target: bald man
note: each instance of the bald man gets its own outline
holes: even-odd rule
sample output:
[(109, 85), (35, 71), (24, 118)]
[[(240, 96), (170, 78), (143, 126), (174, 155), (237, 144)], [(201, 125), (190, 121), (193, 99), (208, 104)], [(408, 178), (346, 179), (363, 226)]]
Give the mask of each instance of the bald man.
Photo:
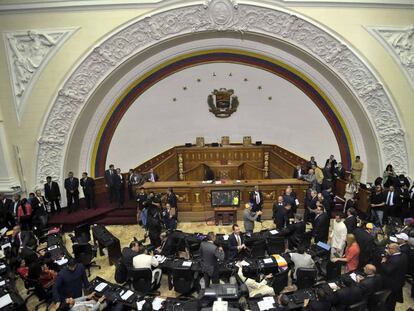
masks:
[(387, 301), (387, 310), (395, 310), (396, 302), (403, 302), (403, 293), (402, 289), (404, 285), (405, 281), (405, 276), (407, 271), (408, 265), (408, 259), (406, 255), (400, 252), (399, 245), (396, 243), (389, 243), (386, 249), (387, 256), (382, 259), (381, 266), (381, 275), (383, 276), (384, 284), (387, 288), (391, 290), (391, 293)]
[(376, 267), (372, 264), (368, 264), (363, 267), (364, 276), (358, 276), (357, 279), (359, 285), (363, 290), (365, 294), (369, 296), (378, 291), (382, 289), (383, 287), (382, 277), (376, 273)]

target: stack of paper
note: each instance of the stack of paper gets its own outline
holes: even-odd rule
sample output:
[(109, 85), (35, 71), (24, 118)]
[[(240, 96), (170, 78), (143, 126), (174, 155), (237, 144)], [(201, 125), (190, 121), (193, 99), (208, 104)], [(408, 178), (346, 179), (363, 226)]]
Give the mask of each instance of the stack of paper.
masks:
[(191, 261), (184, 261), (182, 264), (183, 267), (191, 267), (192, 263)]
[(272, 258), (264, 258), (263, 261), (266, 265), (267, 264), (273, 263), (273, 262)]
[(273, 297), (264, 297), (263, 300), (258, 302), (258, 306), (260, 311), (269, 310), (274, 308), (274, 304), (275, 302)]
[(159, 297), (155, 297), (155, 298), (152, 303), (153, 309), (154, 310), (160, 310), (162, 307), (162, 303), (166, 300), (164, 299)]
[(1, 297), (0, 298), (0, 309), (14, 302), (12, 300), (10, 294), (7, 294)]
[(272, 235), (275, 235), (279, 233), (276, 229), (269, 231)]
[(102, 282), (95, 287), (95, 291), (100, 292), (104, 290), (108, 285), (107, 283)]
[(131, 290), (127, 290), (121, 297), (121, 299), (126, 300), (132, 295), (133, 295), (133, 292)]

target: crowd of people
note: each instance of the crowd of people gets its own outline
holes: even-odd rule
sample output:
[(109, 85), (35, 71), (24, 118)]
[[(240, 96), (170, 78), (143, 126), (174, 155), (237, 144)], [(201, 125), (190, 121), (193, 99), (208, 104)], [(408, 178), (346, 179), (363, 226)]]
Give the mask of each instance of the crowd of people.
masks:
[[(350, 283), (348, 277), (342, 280), (344, 286), (331, 297), (321, 288), (316, 289), (316, 299), (305, 303), (305, 310), (330, 310), (332, 305), (346, 307), (366, 296), (385, 288), (391, 291), (387, 301), (387, 310), (394, 310), (396, 303), (403, 300), (402, 290), (407, 275), (414, 275), (414, 230), (410, 224), (414, 209), (414, 187), (406, 176), (394, 172), (392, 166), (388, 165), (382, 177), (378, 177), (370, 187), (369, 212), (365, 215), (358, 210), (359, 191), (362, 187), (361, 175), (364, 165), (358, 156), (352, 164), (351, 173), (347, 172), (331, 155), (321, 169), (313, 156), (305, 167), (297, 166), (292, 176), (310, 183), (303, 203), (299, 201), (293, 188), (289, 186), (276, 199), (273, 205), (272, 216), (276, 230), (285, 240), (285, 250), (282, 254), (290, 264), (292, 280), (296, 280), (298, 268), (314, 268), (329, 265), (342, 267), (343, 273), (347, 275), (358, 272), (357, 279)], [(37, 252), (38, 240), (47, 226), (48, 214), (61, 212), (60, 201), (61, 195), (58, 183), (47, 177), (43, 194), (39, 189), (26, 199), (15, 193), (12, 200), (0, 194), (0, 228), (12, 229), (11, 242), (11, 269), (23, 278), (39, 280), (42, 287), (53, 288), (53, 298), (56, 310), (122, 310), (122, 305), (114, 304), (94, 294), (83, 296), (83, 289), (87, 288), (89, 283), (83, 266), (71, 259), (63, 269), (57, 266), (47, 251)], [(105, 172), (105, 180), (110, 202), (123, 207), (123, 185), (127, 186), (129, 199), (137, 201), (137, 221), (145, 230), (150, 242), (149, 246), (135, 240), (122, 250), (121, 263), (128, 268), (148, 268), (152, 270), (153, 283), (160, 287), (162, 272), (158, 267), (159, 262), (154, 255), (177, 256), (171, 237), (177, 228), (178, 216), (178, 198), (171, 187), (166, 193), (146, 192), (142, 186), (136, 195), (134, 190), (145, 181), (156, 182), (159, 176), (152, 170), (143, 176), (131, 170), (126, 178), (111, 164)], [(234, 224), (228, 238), (229, 249), (225, 251), (216, 242), (216, 235), (210, 231), (200, 245), (201, 273), (205, 288), (220, 281), (219, 265), (224, 262), (234, 261), (239, 262), (249, 255), (245, 240), (254, 234), (255, 225), (262, 222), (264, 196), (257, 185), (251, 192), (243, 212), (244, 234), (238, 225)], [(80, 181), (71, 171), (64, 182), (69, 213), (79, 209), (79, 185), (83, 190), (87, 208), (95, 208), (95, 181), (84, 172)], [(250, 298), (259, 294), (276, 295), (275, 290), (269, 285), (274, 275), (259, 275), (254, 279), (245, 276), (241, 264), (237, 269), (238, 280), (247, 286)], [(326, 262), (322, 263), (308, 252), (311, 247), (320, 243), (328, 244), (330, 249)], [(344, 194), (339, 200), (336, 191), (336, 179), (347, 179)], [(280, 309), (285, 311), (286, 297), (280, 295), (278, 302)]]

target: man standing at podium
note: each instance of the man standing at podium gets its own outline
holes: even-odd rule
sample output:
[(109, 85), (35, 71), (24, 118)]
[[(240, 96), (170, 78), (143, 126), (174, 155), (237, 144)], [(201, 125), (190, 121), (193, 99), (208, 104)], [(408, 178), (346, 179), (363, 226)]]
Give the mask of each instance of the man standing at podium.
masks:
[[(250, 200), (249, 200), (252, 205), (252, 212), (257, 212), (262, 210), (263, 206), (263, 195), (261, 191), (260, 192), (259, 187), (257, 184), (254, 188), (254, 192), (253, 190), (250, 194)], [(260, 214), (257, 218), (257, 222), (261, 222), (261, 216)]]

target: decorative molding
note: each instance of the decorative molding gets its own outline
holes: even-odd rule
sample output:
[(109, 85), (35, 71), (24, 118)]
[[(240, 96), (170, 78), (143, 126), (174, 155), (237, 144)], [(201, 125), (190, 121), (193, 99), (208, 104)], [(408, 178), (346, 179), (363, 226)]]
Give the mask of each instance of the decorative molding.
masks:
[(404, 73), (414, 89), (414, 25), (404, 27), (388, 27), (384, 26), (376, 27), (366, 27), (381, 43), (390, 53), (399, 65), (401, 69)]
[(382, 163), (392, 163), (397, 172), (408, 173), (408, 154), (404, 133), (390, 97), (374, 73), (364, 61), (339, 38), (317, 25), (303, 18), (278, 9), (250, 4), (238, 4), (224, 0), (214, 0), (199, 4), (193, 4), (183, 7), (172, 7), (144, 16), (115, 32), (92, 50), (67, 78), (52, 105), (49, 113), (46, 117), (39, 141), (36, 171), (37, 182), (42, 182), (48, 174), (55, 179), (62, 180), (65, 156), (67, 144), (81, 110), (99, 84), (121, 64), (136, 54), (162, 40), (166, 40), (186, 34), (193, 34), (199, 32), (235, 31), (241, 34), (245, 32), (270, 36), (276, 39), (285, 41), (306, 51), (337, 74), (349, 87), (364, 109), (376, 134)]
[(68, 29), (33, 29), (25, 31), (5, 32), (3, 36), (5, 44), (13, 95), (17, 116), (19, 123), (23, 113), (24, 107), (29, 96), (32, 88), (35, 84), (43, 69), (48, 62), (70, 36), (77, 28), (72, 28)]
[[(133, 0), (80, 0), (50, 1), (43, 0), (26, 2), (22, 1), (10, 0), (9, 2), (4, 1), (0, 5), (0, 14), (6, 14), (12, 12), (50, 11), (87, 10), (92, 10), (103, 9), (101, 10), (131, 8), (135, 9), (152, 8), (156, 6), (180, 3), (184, 4), (185, 0), (145, 0), (141, 1)], [(267, 2), (273, 4), (287, 7), (292, 6), (327, 7), (351, 7), (398, 8), (414, 8), (412, 0), (324, 0), (270, 0), (261, 2)]]

